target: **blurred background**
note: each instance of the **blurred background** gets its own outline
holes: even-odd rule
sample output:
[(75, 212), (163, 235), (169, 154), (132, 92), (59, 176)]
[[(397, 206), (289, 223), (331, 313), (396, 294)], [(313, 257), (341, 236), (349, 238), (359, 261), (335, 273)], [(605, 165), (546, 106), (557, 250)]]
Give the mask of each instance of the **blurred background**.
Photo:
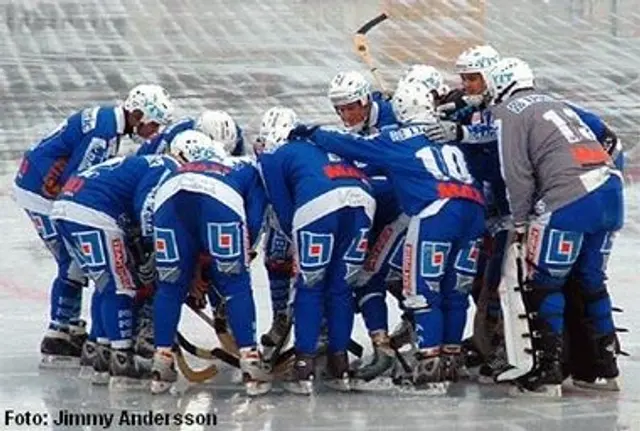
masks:
[(353, 50), (352, 37), (355, 30), (385, 7), (393, 17), (369, 32), (372, 54), (387, 81), (392, 85), (406, 66), (419, 62), (432, 64), (447, 72), (454, 83), (456, 78), (451, 72), (456, 56), (464, 49), (478, 43), (491, 43), (504, 55), (518, 55), (532, 63), (541, 87), (601, 114), (622, 138), (634, 166), (640, 109), (640, 0), (384, 0), (107, 0), (0, 0), (0, 174), (12, 174), (22, 151), (74, 110), (93, 104), (111, 102), (124, 96), (130, 87), (145, 80), (163, 84), (175, 98), (182, 114), (195, 116), (204, 107), (229, 110), (252, 137), (263, 111), (276, 103), (288, 105), (310, 120), (335, 121), (335, 115), (325, 95), (328, 82), (336, 72), (347, 67), (367, 71)]

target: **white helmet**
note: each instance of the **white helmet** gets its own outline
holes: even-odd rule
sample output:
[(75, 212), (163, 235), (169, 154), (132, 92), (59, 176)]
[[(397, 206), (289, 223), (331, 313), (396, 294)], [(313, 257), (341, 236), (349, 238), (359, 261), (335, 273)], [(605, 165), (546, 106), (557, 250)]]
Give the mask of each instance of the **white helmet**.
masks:
[(184, 162), (204, 161), (208, 160), (221, 161), (225, 160), (227, 157), (224, 146), (221, 142), (215, 141), (203, 133), (195, 130), (186, 130), (176, 135), (171, 144), (170, 153), (175, 156), (180, 160)]
[(484, 79), (486, 74), (500, 59), (500, 55), (491, 45), (478, 45), (470, 48), (461, 53), (457, 59), (455, 67), (458, 74), (481, 73)]
[(414, 81), (399, 87), (395, 92), (392, 99), (392, 108), (397, 120), (404, 124), (421, 122), (430, 123), (436, 121), (436, 117), (434, 96), (430, 88), (421, 81)]
[(498, 104), (517, 90), (530, 88), (534, 88), (534, 75), (532, 70), (526, 62), (518, 58), (511, 57), (500, 60), (489, 72), (487, 76), (487, 90), (492, 104)]
[(371, 85), (362, 74), (356, 71), (339, 72), (330, 82), (328, 92), (328, 96), (334, 107), (343, 105), (359, 101), (364, 105), (368, 105), (371, 95)]
[(443, 75), (434, 67), (422, 64), (417, 64), (409, 67), (399, 81), (396, 88), (398, 88), (414, 81), (422, 81), (430, 90), (435, 91), (438, 97), (441, 97), (445, 95), (449, 92), (449, 88), (446, 84)]
[(298, 122), (297, 114), (292, 109), (279, 106), (271, 108), (263, 115), (260, 128), (258, 140), (264, 147), (263, 151), (270, 152), (274, 151), (285, 143), (291, 130), (295, 127)]
[(159, 85), (153, 84), (142, 84), (134, 87), (129, 93), (123, 104), (124, 109), (130, 112), (137, 110), (141, 111), (143, 115), (141, 123), (155, 122), (161, 125), (168, 125), (172, 120), (174, 109), (174, 105), (167, 91)]
[(194, 129), (202, 132), (207, 135), (213, 140), (223, 143), (226, 152), (230, 155), (237, 145), (238, 137), (237, 125), (231, 115), (224, 111), (218, 110), (206, 110), (197, 118)]

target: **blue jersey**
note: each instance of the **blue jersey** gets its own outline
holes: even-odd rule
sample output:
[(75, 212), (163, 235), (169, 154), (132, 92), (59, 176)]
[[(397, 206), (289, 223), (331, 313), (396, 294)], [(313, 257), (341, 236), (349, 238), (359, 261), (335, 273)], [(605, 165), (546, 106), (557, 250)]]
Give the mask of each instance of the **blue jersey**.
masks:
[[(135, 155), (143, 155), (162, 154), (167, 152), (173, 139), (180, 133), (186, 130), (192, 130), (195, 128), (196, 120), (190, 117), (186, 117), (177, 121), (166, 128), (159, 134), (155, 137), (145, 142), (141, 145)], [(244, 154), (244, 141), (242, 131), (239, 126), (236, 125), (237, 139), (235, 146), (231, 154), (233, 156), (240, 156)]]
[(428, 140), (425, 135), (426, 126), (417, 124), (392, 128), (385, 128), (380, 134), (365, 138), (351, 134), (319, 128), (312, 134), (312, 140), (327, 151), (334, 152), (352, 160), (357, 159), (381, 169), (393, 184), (403, 212), (410, 216), (417, 215), (430, 204), (439, 199), (454, 198), (468, 199), (483, 205), (484, 201), (479, 184), (468, 171), (464, 155), (458, 146), (452, 145), (438, 145)]
[(259, 164), (269, 200), (275, 213), (282, 231), (287, 235), (291, 235), (293, 227), (293, 218), (296, 210), (308, 202), (338, 187), (359, 187), (371, 194), (371, 189), (368, 181), (363, 171), (333, 154), (330, 154), (306, 140), (294, 140), (283, 145), (271, 153), (263, 152), (259, 158)]
[(16, 180), (17, 186), (49, 199), (54, 199), (60, 192), (65, 183), (70, 177), (78, 172), (100, 163), (114, 156), (118, 152), (120, 136), (124, 133), (125, 125), (125, 118), (123, 108), (116, 106), (88, 108), (75, 113), (62, 122), (56, 129), (25, 153)]
[(178, 163), (172, 158), (168, 156), (133, 156), (114, 158), (80, 173), (69, 180), (60, 195), (58, 200), (68, 200), (107, 215), (115, 220), (124, 231), (140, 226), (143, 238), (150, 238), (153, 233), (152, 221), (153, 201), (154, 193), (161, 181), (178, 168)]
[[(169, 176), (165, 182), (174, 181), (178, 184), (199, 184), (195, 187), (185, 186), (177, 186), (184, 190), (208, 195), (207, 190), (206, 178), (221, 182), (230, 189), (234, 195), (237, 193), (242, 200), (244, 212), (246, 216), (246, 223), (251, 247), (254, 247), (259, 237), (262, 227), (268, 202), (262, 183), (259, 172), (256, 165), (246, 158), (240, 157), (226, 158), (223, 162), (207, 161), (201, 161), (189, 163), (180, 167), (178, 171)], [(222, 193), (215, 192), (211, 196), (218, 199), (225, 205)], [(192, 181), (185, 175), (194, 176)], [(201, 180), (197, 177), (207, 177)], [(181, 178), (187, 180), (182, 182)]]
[(175, 136), (184, 131), (194, 129), (195, 123), (195, 119), (188, 117), (186, 117), (175, 122), (168, 126), (159, 134), (153, 138), (145, 142), (141, 145), (136, 153), (139, 156), (145, 155), (162, 154), (167, 152), (170, 144), (173, 140)]
[(371, 98), (372, 104), (368, 120), (360, 134), (364, 136), (376, 133), (384, 127), (399, 123), (398, 122), (393, 111), (391, 102), (384, 97), (381, 92), (373, 92)]

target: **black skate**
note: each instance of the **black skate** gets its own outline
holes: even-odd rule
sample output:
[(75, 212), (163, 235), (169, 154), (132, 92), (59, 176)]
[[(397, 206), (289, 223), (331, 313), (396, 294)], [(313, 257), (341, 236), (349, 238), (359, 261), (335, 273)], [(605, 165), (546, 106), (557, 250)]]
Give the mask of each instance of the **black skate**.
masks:
[(414, 329), (413, 318), (405, 312), (401, 317), (401, 321), (398, 325), (393, 331), (390, 336), (390, 347), (395, 350), (398, 350), (404, 346), (409, 345), (414, 343)]
[(325, 378), (324, 382), (326, 386), (338, 391), (347, 392), (351, 390), (349, 366), (347, 352), (338, 352), (327, 355), (327, 365)]
[(354, 390), (387, 390), (393, 388), (392, 375), (394, 367), (395, 357), (394, 351), (391, 349), (389, 336), (384, 332), (379, 332), (372, 335), (373, 351), (373, 356), (369, 362), (356, 368), (353, 373), (351, 383)]
[(110, 373), (109, 388), (112, 390), (128, 390), (145, 389), (149, 388), (151, 376), (151, 369), (142, 365), (136, 358), (132, 349), (112, 349), (110, 365)]
[(70, 335), (67, 331), (55, 331), (49, 330), (43, 339), (40, 346), (41, 357), (40, 368), (79, 368), (82, 349), (82, 344), (78, 344)]
[(433, 348), (419, 351), (416, 356), (417, 362), (413, 372), (413, 388), (412, 392), (417, 392), (429, 395), (441, 395), (446, 393), (448, 384), (445, 380), (444, 367), (444, 363), (441, 357), (439, 348)]
[(98, 347), (96, 342), (90, 340), (86, 340), (82, 348), (82, 351), (80, 359), (80, 369), (78, 377), (82, 379), (89, 379), (93, 376), (94, 370), (94, 363), (98, 356)]
[(534, 359), (534, 365), (532, 370), (526, 374), (516, 379), (514, 382), (518, 390), (511, 393), (525, 393), (544, 396), (558, 397), (562, 395), (561, 385), (563, 381), (562, 364), (562, 349), (563, 343), (562, 336), (554, 334), (546, 328), (546, 324), (542, 323), (537, 323), (543, 330), (534, 332), (532, 339)]
[(618, 380), (619, 372), (616, 355), (618, 348), (616, 344), (616, 335), (613, 333), (601, 337), (596, 340), (597, 349), (595, 362), (591, 372), (585, 370), (584, 375), (574, 375), (572, 379), (575, 386), (581, 388), (616, 392), (620, 390), (620, 386)]
[(274, 318), (270, 329), (266, 333), (262, 335), (260, 340), (263, 347), (262, 357), (264, 362), (268, 367), (273, 368), (278, 356), (283, 348), (289, 341), (291, 330), (291, 320), (287, 313), (278, 313)]
[(314, 389), (315, 371), (315, 358), (310, 355), (296, 354), (296, 360), (294, 364), (291, 376), (283, 384), (284, 389), (295, 394), (307, 395), (311, 395)]
[(485, 362), (485, 359), (480, 351), (476, 346), (473, 340), (473, 337), (470, 337), (462, 341), (462, 353), (464, 360), (464, 364), (467, 369), (471, 369), (479, 367)]
[(467, 377), (462, 353), (462, 349), (460, 345), (444, 345), (442, 350), (441, 357), (443, 370), (444, 380), (453, 383), (458, 382), (460, 378)]
[(93, 361), (93, 373), (91, 377), (91, 383), (97, 385), (105, 385), (109, 383), (110, 374), (109, 370), (111, 358), (111, 349), (109, 345), (97, 343), (96, 346), (96, 350), (97, 354)]
[(478, 371), (478, 383), (485, 384), (489, 384), (496, 383), (497, 376), (512, 368), (508, 361), (505, 342), (504, 338), (500, 334), (495, 333), (491, 341), (491, 352), (484, 363), (480, 367)]

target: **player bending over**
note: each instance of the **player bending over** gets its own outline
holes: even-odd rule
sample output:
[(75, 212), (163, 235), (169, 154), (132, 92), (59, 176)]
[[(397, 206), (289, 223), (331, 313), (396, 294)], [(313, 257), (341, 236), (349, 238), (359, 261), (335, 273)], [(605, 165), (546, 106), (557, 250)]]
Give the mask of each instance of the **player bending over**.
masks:
[(52, 206), (68, 179), (79, 172), (115, 156), (118, 151), (121, 135), (136, 135), (146, 139), (156, 134), (160, 126), (170, 123), (173, 108), (173, 104), (165, 90), (161, 86), (145, 84), (132, 89), (123, 104), (114, 106), (101, 106), (85, 109), (75, 113), (66, 119), (53, 131), (25, 153), (14, 183), (14, 199), (27, 213), (41, 238), (56, 259), (58, 271), (50, 290), (50, 319), (47, 331), (41, 343), (42, 367), (77, 366), (85, 338), (84, 323), (80, 320), (82, 297), (82, 289), (87, 283), (86, 277), (67, 251), (59, 234), (50, 218)]

